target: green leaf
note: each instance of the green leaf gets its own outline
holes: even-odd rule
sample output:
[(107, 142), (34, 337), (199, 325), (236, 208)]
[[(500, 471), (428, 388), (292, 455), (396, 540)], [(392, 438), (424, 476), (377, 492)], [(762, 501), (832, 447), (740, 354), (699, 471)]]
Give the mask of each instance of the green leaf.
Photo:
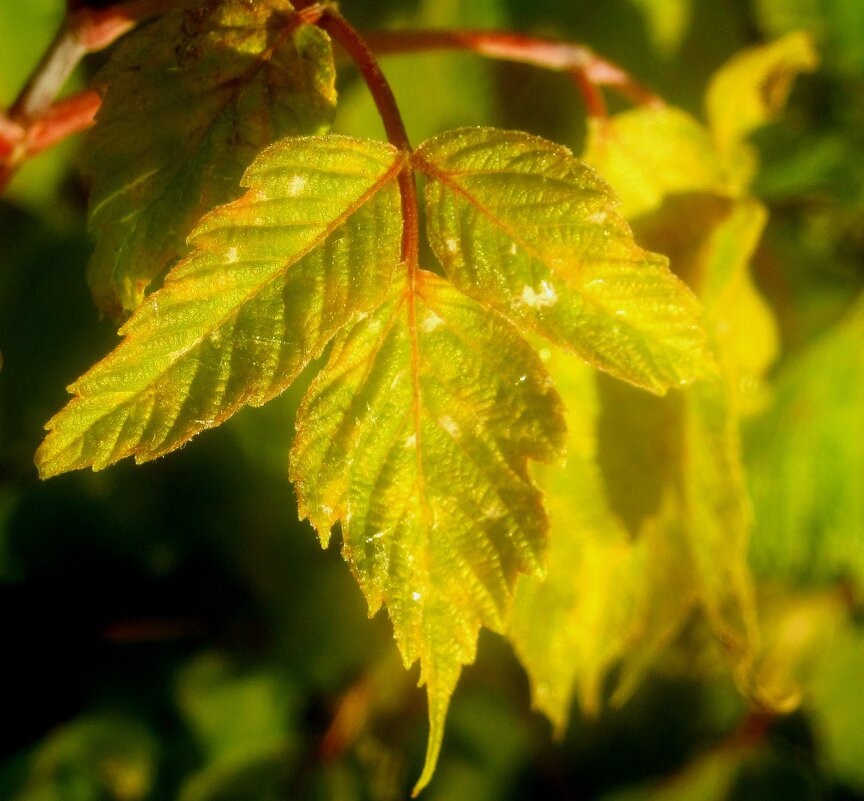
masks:
[(631, 220), (659, 207), (666, 195), (689, 192), (713, 192), (723, 194), (728, 189), (726, 176), (709, 131), (691, 116), (676, 108), (644, 106), (602, 119), (592, 118), (588, 120), (588, 137), (583, 158), (607, 180), (621, 199), (621, 214)]
[(264, 0), (252, 4), (241, 0), (208, 0), (185, 9), (177, 9), (125, 39), (96, 80), (105, 95), (96, 125), (86, 141), (84, 168), (94, 182), (90, 200), (90, 223), (98, 241), (88, 274), (95, 299), (103, 312), (118, 316), (137, 307), (151, 282), (157, 281), (177, 258), (189, 251), (184, 241), (203, 213), (239, 196), (238, 180), (256, 155), (267, 145), (287, 135), (322, 133), (328, 127), (335, 102), (334, 69), (329, 38), (314, 26), (298, 25), (288, 0)]
[(152, 294), (120, 331), (126, 337), (114, 351), (69, 388), (76, 397), (46, 425), (50, 432), (35, 459), (43, 477), (86, 466), (98, 469), (131, 454), (141, 463), (178, 447), (202, 430), (219, 424), (246, 404), (259, 405), (281, 393), (344, 324), (381, 303), (400, 257), (400, 204), (396, 180), (404, 158), (387, 144), (335, 136), (286, 139), (267, 149), (246, 172), (242, 183), (250, 190), (241, 198), (206, 215), (189, 239), (195, 250), (169, 274), (162, 289)]
[(847, 317), (788, 365), (776, 381), (775, 404), (746, 431), (747, 463), (757, 522), (752, 549), (753, 566), (761, 575), (819, 581), (848, 577), (864, 586), (864, 448), (860, 447), (864, 437), (864, 299), (859, 299)]
[(592, 365), (659, 394), (711, 372), (712, 366), (699, 322), (699, 304), (683, 284), (669, 272), (664, 258), (644, 251), (635, 244), (629, 226), (614, 212), (615, 196), (597, 174), (562, 147), (527, 134), (478, 128), (449, 132), (424, 143), (414, 156), (415, 166), (429, 178), (426, 189), (429, 239), (448, 276), (463, 292), (501, 312), (524, 330), (534, 331), (575, 352)]
[(631, 0), (632, 4), (638, 9), (644, 18), (648, 34), (654, 48), (661, 57), (667, 58), (675, 53), (681, 47), (688, 32), (693, 14), (692, 0)]
[(77, 718), (51, 732), (31, 753), (21, 785), (13, 795), (7, 796), (15, 801), (66, 801), (70, 799), (123, 799), (127, 801), (141, 801), (151, 796), (155, 784), (158, 765), (158, 749), (152, 733), (135, 720), (110, 714), (101, 714)]
[(864, 714), (864, 694), (860, 689), (861, 670), (864, 663), (864, 636), (859, 627), (848, 626), (826, 645), (813, 678), (810, 697), (806, 703), (812, 715), (814, 729), (820, 737), (820, 752), (826, 759), (835, 775), (844, 783), (860, 792), (864, 789), (864, 741), (861, 736), (861, 721)]
[(527, 459), (549, 460), (555, 456), (565, 433), (559, 399), (539, 358), (508, 323), (430, 273), (418, 273), (415, 286), (395, 286), (388, 303), (344, 333), (335, 344), (328, 363), (314, 381), (299, 413), (290, 469), (302, 515), (308, 516), (325, 544), (336, 521), (341, 525), (344, 553), (369, 603), (370, 615), (386, 603), (406, 667), (418, 660), (429, 700), (430, 734), (425, 767), (414, 792), (429, 782), (439, 752), (447, 707), (462, 666), (474, 660), (479, 627), (505, 630), (517, 572), (540, 572), (544, 557), (546, 522), (540, 494), (527, 475)]

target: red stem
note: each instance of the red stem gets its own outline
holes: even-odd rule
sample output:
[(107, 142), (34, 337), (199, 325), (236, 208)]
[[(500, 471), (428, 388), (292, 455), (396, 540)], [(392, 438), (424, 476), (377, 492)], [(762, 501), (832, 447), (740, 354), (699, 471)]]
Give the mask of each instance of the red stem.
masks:
[(498, 31), (444, 30), (446, 29), (399, 32), (373, 32), (366, 36), (367, 45), (378, 54), (396, 54), (438, 49), (465, 50), (493, 58), (517, 62), (568, 73), (576, 77), (589, 111), (597, 107), (598, 86), (610, 86), (638, 104), (663, 104), (659, 97), (637, 82), (624, 70), (613, 63), (601, 58), (583, 46)]
[(50, 147), (66, 138), (91, 126), (95, 120), (95, 116), (101, 104), (101, 96), (93, 90), (87, 90), (55, 103), (29, 127), (27, 135), (26, 157), (32, 156)]
[(7, 113), (0, 113), (0, 192), (4, 188), (24, 160), (91, 125), (101, 100), (94, 92), (86, 91), (55, 104), (55, 99), (82, 58), (88, 53), (103, 49), (140, 22), (176, 6), (176, 0), (130, 0), (100, 10), (83, 7), (78, 2), (69, 2), (65, 19), (51, 44)]
[[(346, 52), (357, 66), (368, 88), (382, 120), (388, 141), (406, 155), (410, 155), (413, 150), (392, 90), (375, 58), (364, 40), (358, 33), (338, 12), (331, 8), (325, 8), (317, 24), (331, 36)], [(408, 268), (412, 291), (419, 264), (419, 210), (415, 178), (410, 162), (407, 158), (398, 178), (403, 218), (402, 259)]]
[(140, 22), (165, 11), (176, 5), (176, 0), (132, 0), (101, 9), (81, 8), (68, 13), (53, 41), (10, 109), (9, 116), (12, 120), (26, 124), (46, 112), (81, 59), (88, 53), (102, 50)]

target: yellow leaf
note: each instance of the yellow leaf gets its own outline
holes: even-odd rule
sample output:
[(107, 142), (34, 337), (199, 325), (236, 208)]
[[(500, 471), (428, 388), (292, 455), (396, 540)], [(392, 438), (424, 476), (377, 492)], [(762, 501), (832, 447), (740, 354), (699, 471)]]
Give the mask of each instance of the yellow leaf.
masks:
[(756, 129), (775, 119), (784, 107), (794, 79), (799, 72), (809, 72), (816, 69), (818, 61), (810, 36), (801, 30), (787, 35), (767, 45), (750, 49), (734, 57), (712, 77), (706, 96), (706, 109), (709, 125), (713, 132), (718, 151), (742, 186), (749, 184), (755, 165), (755, 158), (745, 143), (746, 138)]
[(594, 171), (559, 145), (522, 133), (479, 128), (452, 131), (425, 142), (414, 155), (415, 166), (429, 177), (426, 193), (429, 240), (448, 277), (465, 293), (503, 313), (525, 332), (535, 332), (576, 353), (594, 366), (658, 394), (713, 372), (714, 367), (699, 320), (700, 308), (690, 291), (670, 272), (664, 258), (638, 248), (626, 223), (615, 211), (616, 197)]
[(621, 214), (629, 220), (658, 208), (667, 195), (696, 192), (713, 192), (722, 195), (727, 189), (726, 175), (709, 132), (700, 123), (684, 112), (673, 107), (654, 108), (646, 106), (614, 115), (607, 119), (589, 119), (588, 136), (583, 158), (609, 182), (621, 199)]

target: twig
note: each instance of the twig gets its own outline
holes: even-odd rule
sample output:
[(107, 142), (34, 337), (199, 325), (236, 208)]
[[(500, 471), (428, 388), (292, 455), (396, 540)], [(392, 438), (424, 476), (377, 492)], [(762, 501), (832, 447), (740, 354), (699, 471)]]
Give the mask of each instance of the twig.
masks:
[(102, 9), (92, 9), (69, 2), (67, 14), (56, 36), (7, 113), (0, 113), (0, 192), (4, 188), (22, 162), (33, 155), (92, 124), (100, 99), (94, 92), (87, 91), (56, 103), (56, 98), (83, 57), (89, 53), (102, 50), (136, 25), (175, 6), (177, 0), (131, 0)]
[(543, 68), (567, 73), (572, 76), (583, 95), (589, 114), (605, 116), (605, 103), (596, 87), (606, 86), (614, 89), (635, 103), (641, 104), (662, 105), (662, 99), (632, 78), (624, 69), (598, 56), (584, 46), (499, 31), (455, 30), (440, 29), (400, 32), (382, 31), (366, 34), (364, 38), (371, 49), (380, 55), (410, 53), (425, 50), (465, 50), (492, 58), (523, 63)]

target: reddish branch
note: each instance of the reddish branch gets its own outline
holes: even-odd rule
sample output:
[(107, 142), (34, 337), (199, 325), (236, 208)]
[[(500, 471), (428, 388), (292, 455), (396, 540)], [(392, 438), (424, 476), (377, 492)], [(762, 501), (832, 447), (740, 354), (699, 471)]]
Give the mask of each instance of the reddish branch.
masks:
[(419, 262), (419, 210), (415, 178), (408, 158), (413, 150), (392, 90), (364, 38), (333, 8), (324, 7), (316, 24), (327, 32), (346, 52), (357, 66), (369, 90), (383, 123), (388, 141), (406, 155), (405, 164), (399, 175), (398, 182), (400, 192), (403, 218), (402, 260), (408, 266), (412, 288)]
[(54, 101), (85, 54), (103, 49), (141, 22), (162, 13), (176, 4), (176, 0), (131, 0), (102, 9), (91, 9), (72, 2), (59, 31), (17, 98), (5, 114), (0, 111), (0, 192), (22, 162), (63, 139), (91, 126), (101, 100), (95, 92), (87, 91), (58, 102)]
[(632, 78), (625, 70), (593, 53), (590, 49), (583, 46), (498, 31), (444, 30), (421, 30), (402, 32), (374, 32), (366, 35), (366, 42), (373, 51), (379, 54), (411, 53), (426, 50), (465, 50), (493, 58), (523, 63), (543, 68), (567, 73), (573, 77), (582, 92), (589, 113), (601, 115), (605, 114), (605, 104), (597, 87), (606, 86), (614, 89), (637, 104), (662, 104), (662, 100)]
[[(360, 69), (383, 120), (389, 142), (408, 154), (411, 148), (392, 93), (372, 53), (385, 54), (409, 53), (427, 50), (463, 50), (498, 59), (524, 63), (569, 74), (579, 88), (590, 115), (605, 116), (606, 106), (600, 87), (610, 87), (638, 104), (660, 104), (662, 100), (638, 83), (624, 70), (582, 46), (497, 31), (431, 30), (399, 32), (375, 32), (361, 38), (331, 4), (299, 0), (294, 2), (302, 21), (318, 25), (343, 47)], [(69, 0), (66, 19), (44, 57), (7, 113), (0, 112), (0, 192), (23, 161), (92, 124), (101, 99), (91, 90), (55, 103), (55, 99), (84, 55), (103, 49), (138, 24), (175, 6), (178, 0), (128, 0), (103, 9), (86, 8), (77, 0)], [(399, 176), (407, 231), (416, 229), (416, 191), (409, 166)], [(417, 237), (407, 233), (403, 241), (403, 257), (416, 265)]]

